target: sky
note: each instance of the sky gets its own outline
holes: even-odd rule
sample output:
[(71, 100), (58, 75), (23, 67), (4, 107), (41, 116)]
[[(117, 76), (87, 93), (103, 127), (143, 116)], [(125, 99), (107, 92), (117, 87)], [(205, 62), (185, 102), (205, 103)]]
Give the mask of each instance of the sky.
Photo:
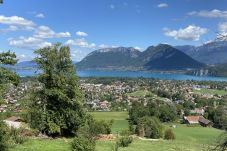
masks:
[(172, 45), (200, 45), (213, 40), (217, 37), (217, 33), (227, 34), (227, 0), (136, 0), (66, 0), (62, 1), (58, 0), (4, 0), (4, 4), (0, 4), (0, 52), (10, 50), (16, 53), (20, 61), (26, 61), (35, 58), (34, 50), (60, 42), (65, 45), (70, 45), (72, 60), (79, 61), (89, 53), (95, 50), (110, 47), (116, 47), (120, 46), (129, 47), (134, 47), (142, 51), (152, 45), (157, 45), (161, 43), (166, 43)]

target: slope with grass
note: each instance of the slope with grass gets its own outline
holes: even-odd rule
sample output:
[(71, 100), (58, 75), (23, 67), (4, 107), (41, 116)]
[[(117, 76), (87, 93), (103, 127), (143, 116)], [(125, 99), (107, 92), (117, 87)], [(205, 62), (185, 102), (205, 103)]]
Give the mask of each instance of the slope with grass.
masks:
[(126, 112), (91, 112), (91, 114), (96, 118), (94, 119), (101, 120), (113, 120), (114, 122), (112, 126), (112, 133), (116, 133), (121, 131), (123, 129), (127, 129), (128, 127), (128, 121), (126, 120), (128, 117), (128, 113)]
[[(186, 125), (178, 124), (174, 124), (177, 126), (173, 130), (176, 136), (176, 140), (172, 141), (161, 140), (157, 141), (142, 140), (136, 139), (133, 142), (129, 147), (125, 148), (120, 148), (119, 151), (151, 151), (149, 150), (160, 151), (206, 151), (210, 149), (208, 148), (213, 146), (216, 141), (218, 137), (223, 131), (212, 128), (206, 128), (198, 126), (193, 127), (189, 127)], [(66, 139), (60, 138), (62, 139), (55, 139), (51, 140), (47, 139), (30, 139), (22, 145), (17, 145), (8, 151), (70, 151), (70, 145), (71, 139)], [(115, 120), (112, 129), (114, 133), (128, 127), (126, 118), (128, 117), (128, 112), (93, 112), (91, 113), (96, 119), (103, 120), (111, 120), (111, 119)], [(111, 151), (115, 141), (97, 141), (96, 151)], [(170, 127), (172, 124), (166, 124), (165, 127)]]

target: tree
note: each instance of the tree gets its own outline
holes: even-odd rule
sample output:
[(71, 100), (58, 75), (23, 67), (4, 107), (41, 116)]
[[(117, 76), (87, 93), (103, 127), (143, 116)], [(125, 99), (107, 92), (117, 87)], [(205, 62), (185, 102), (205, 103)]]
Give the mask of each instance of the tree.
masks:
[[(1, 66), (0, 69), (0, 85), (5, 84), (10, 82), (16, 85), (19, 83), (19, 78), (16, 73), (9, 70), (3, 66)], [(16, 54), (14, 53), (12, 53), (9, 51), (1, 53), (0, 54), (0, 65), (14, 65), (17, 63)]]
[(79, 88), (78, 81), (78, 77), (76, 76), (75, 69), (70, 57), (70, 48), (67, 46), (61, 46), (61, 44), (55, 44), (55, 45), (36, 50), (35, 52), (37, 56), (35, 60), (42, 72), (38, 77), (39, 82), (43, 85), (41, 90), (35, 92), (33, 101), (30, 106), (29, 115), (29, 122), (31, 127), (39, 129), (43, 133), (53, 136), (63, 135), (66, 136), (70, 135), (74, 135), (80, 126), (84, 121), (85, 112), (82, 107), (82, 96)]
[(9, 138), (8, 136), (8, 132), (7, 127), (3, 121), (0, 121), (0, 149), (1, 151), (5, 151), (7, 148), (7, 142)]
[(136, 131), (139, 136), (150, 138), (157, 139), (157, 138), (161, 138), (162, 136), (163, 127), (160, 122), (156, 117), (152, 117), (146, 116), (144, 117), (139, 119), (138, 124), (136, 128)]
[(172, 105), (161, 105), (159, 108), (159, 119), (163, 122), (167, 122), (174, 121), (176, 119), (177, 113), (175, 107)]
[[(4, 90), (4, 84), (6, 84), (10, 82), (16, 85), (17, 85), (19, 81), (19, 77), (13, 72), (7, 69), (2, 66), (0, 68), (0, 100), (1, 102), (2, 93)], [(0, 150), (3, 151), (7, 149), (7, 142), (9, 138), (8, 136), (8, 132), (7, 127), (3, 122), (4, 121), (0, 121)], [(0, 53), (0, 65), (15, 65), (17, 62), (15, 53), (12, 53), (9, 51), (7, 52)]]

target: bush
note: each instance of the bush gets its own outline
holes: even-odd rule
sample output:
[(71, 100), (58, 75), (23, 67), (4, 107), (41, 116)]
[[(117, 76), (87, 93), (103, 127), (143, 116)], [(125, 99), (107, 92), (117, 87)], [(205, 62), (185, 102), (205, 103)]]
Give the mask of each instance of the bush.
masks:
[(136, 132), (140, 137), (144, 137), (156, 139), (161, 138), (163, 134), (162, 131), (163, 131), (163, 127), (160, 122), (156, 117), (151, 117), (145, 116), (147, 117), (140, 118), (138, 124), (136, 128)]
[(167, 129), (166, 131), (165, 129), (164, 139), (169, 140), (174, 140), (175, 139), (175, 135), (172, 130), (173, 129)]
[(93, 140), (83, 136), (78, 136), (77, 138), (76, 136), (72, 142), (71, 147), (72, 147), (72, 151), (95, 151), (95, 142)]
[(122, 130), (119, 134), (121, 135), (119, 136), (127, 136), (131, 135), (131, 132), (127, 129)]
[(1, 120), (0, 122), (0, 149), (1, 151), (5, 151), (8, 147), (7, 143), (9, 139), (8, 129), (6, 125)]
[(26, 139), (24, 139), (26, 138), (22, 136), (22, 134), (25, 129), (21, 128), (22, 129), (18, 129), (11, 127), (9, 131), (10, 141), (11, 139), (12, 144), (20, 144), (24, 143)]
[(120, 136), (122, 137), (118, 138), (117, 143), (118, 145), (116, 146), (121, 147), (128, 147), (130, 143), (131, 144), (133, 140), (134, 139), (130, 136)]
[(99, 121), (95, 120), (92, 116), (88, 114), (85, 119), (85, 122), (82, 127), (81, 126), (77, 132), (77, 136), (82, 135), (89, 138), (96, 138), (98, 135), (103, 134), (109, 134), (111, 133), (111, 129), (113, 121), (105, 121), (103, 120)]

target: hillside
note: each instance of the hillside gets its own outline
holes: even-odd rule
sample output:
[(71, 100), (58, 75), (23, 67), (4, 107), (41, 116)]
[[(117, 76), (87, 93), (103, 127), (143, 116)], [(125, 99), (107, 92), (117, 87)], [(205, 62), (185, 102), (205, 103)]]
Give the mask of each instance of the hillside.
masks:
[(145, 68), (148, 69), (169, 70), (180, 70), (194, 68), (200, 68), (204, 66), (205, 65), (193, 59), (184, 53), (168, 45), (162, 44), (161, 44), (155, 47), (150, 47), (142, 53), (142, 58), (145, 64), (144, 65)]
[(120, 69), (127, 70), (180, 70), (200, 68), (204, 66), (204, 64), (198, 62), (190, 57), (184, 53), (168, 45), (162, 44), (155, 47), (153, 46), (148, 47), (145, 51), (141, 52), (133, 48), (129, 47), (130, 48), (123, 47), (113, 48), (109, 48), (97, 50), (87, 55), (81, 62), (77, 63), (78, 69), (101, 69), (116, 70)]
[(116, 48), (110, 48), (100, 49), (92, 52), (85, 57), (81, 62), (77, 63), (78, 70), (79, 69), (111, 69), (126, 68), (135, 67), (135, 68), (140, 66), (140, 62), (138, 59), (141, 52), (131, 47), (125, 48), (127, 47), (120, 47)]
[(174, 47), (180, 50), (190, 56), (194, 59), (198, 61), (203, 63), (212, 65), (215, 64), (222, 64), (227, 63), (227, 41), (214, 41), (197, 47), (188, 45), (184, 46), (176, 46)]

